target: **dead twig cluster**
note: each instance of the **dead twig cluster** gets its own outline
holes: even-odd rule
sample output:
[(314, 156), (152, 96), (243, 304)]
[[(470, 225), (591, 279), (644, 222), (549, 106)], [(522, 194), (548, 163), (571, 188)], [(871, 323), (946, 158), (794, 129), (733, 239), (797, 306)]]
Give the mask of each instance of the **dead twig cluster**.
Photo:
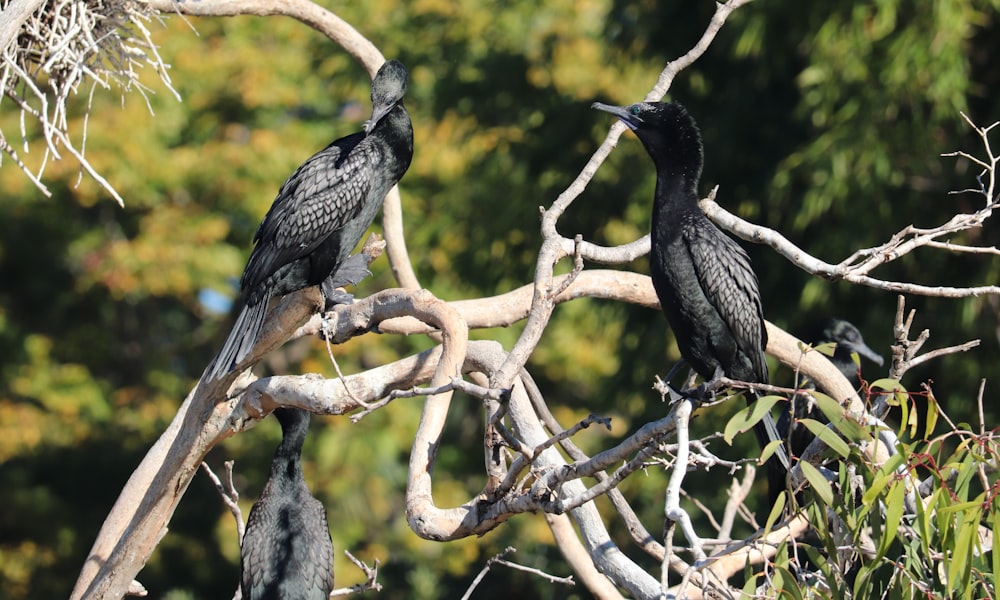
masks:
[[(140, 72), (146, 68), (152, 68), (164, 85), (177, 96), (172, 87), (167, 65), (159, 55), (146, 24), (155, 15), (145, 3), (132, 0), (55, 0), (50, 2), (13, 2), (0, 13), (0, 105), (5, 100), (14, 104), (21, 113), (19, 142), (13, 141), (13, 132), (0, 130), (0, 148), (47, 197), (50, 193), (41, 179), (49, 159), (61, 160), (64, 151), (73, 156), (88, 175), (94, 179), (122, 205), (123, 200), (116, 190), (86, 159), (87, 118), (95, 88), (110, 89), (113, 84), (121, 88), (123, 94), (136, 89), (144, 97), (149, 90), (141, 81)], [(79, 142), (73, 140), (70, 129), (69, 102), (88, 83), (90, 89)], [(40, 130), (43, 157), (35, 171), (23, 161), (16, 148), (20, 146), (23, 153), (28, 154), (37, 134), (26, 126), (29, 121), (36, 122)]]

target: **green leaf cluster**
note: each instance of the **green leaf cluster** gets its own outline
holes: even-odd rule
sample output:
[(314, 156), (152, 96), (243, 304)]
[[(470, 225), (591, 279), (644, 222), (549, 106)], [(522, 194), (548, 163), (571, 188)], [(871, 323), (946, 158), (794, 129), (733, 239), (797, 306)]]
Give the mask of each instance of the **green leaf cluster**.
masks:
[[(832, 483), (813, 465), (802, 463), (809, 498), (804, 507), (816, 535), (784, 544), (769, 567), (774, 572), (765, 589), (767, 597), (807, 598), (952, 598), (993, 597), (996, 584), (996, 542), (993, 533), (999, 518), (995, 466), (1000, 448), (995, 439), (960, 422), (935, 438), (929, 430), (921, 440), (894, 443), (888, 460), (876, 466), (862, 448), (885, 445), (876, 428), (854, 424), (831, 399), (819, 403), (833, 424), (831, 430), (844, 437), (830, 446), (837, 456), (837, 476)], [(898, 394), (906, 395), (905, 388), (885, 381)], [(752, 579), (746, 585), (755, 587), (758, 582)], [(949, 442), (958, 439), (954, 450)], [(780, 515), (780, 506), (771, 513)]]

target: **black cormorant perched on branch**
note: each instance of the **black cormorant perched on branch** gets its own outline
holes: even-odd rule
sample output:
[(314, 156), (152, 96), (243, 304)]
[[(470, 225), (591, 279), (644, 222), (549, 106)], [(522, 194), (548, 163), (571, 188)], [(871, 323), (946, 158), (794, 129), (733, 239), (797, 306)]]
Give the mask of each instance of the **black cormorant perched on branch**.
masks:
[[(714, 225), (704, 214), (698, 204), (697, 188), (703, 165), (703, 149), (699, 130), (693, 118), (679, 103), (636, 103), (625, 107), (594, 103), (592, 107), (615, 115), (636, 134), (653, 160), (657, 175), (652, 216), (650, 266), (652, 281), (662, 308), (676, 339), (682, 357), (708, 383), (722, 376), (753, 383), (768, 383), (768, 370), (764, 352), (767, 340), (757, 278), (743, 249)], [(769, 413), (754, 428), (761, 446), (779, 438), (773, 418)], [(789, 459), (780, 445), (769, 463), (777, 459), (786, 470)], [(746, 391), (747, 403), (753, 403), (757, 397), (753, 391)]]
[(413, 132), (410, 118), (402, 102), (407, 86), (407, 71), (399, 61), (389, 60), (381, 67), (372, 81), (371, 94), (373, 112), (363, 131), (336, 140), (302, 164), (281, 187), (271, 207), (254, 236), (255, 245), (242, 277), (240, 300), (243, 306), (226, 341), (210, 368), (210, 379), (221, 378), (249, 355), (262, 328), (269, 300), (308, 287), (320, 284), (337, 271), (373, 221), (387, 193), (401, 178), (410, 164), (413, 151)]
[(324, 506), (311, 495), (303, 477), (300, 455), (310, 421), (310, 413), (299, 409), (279, 408), (273, 412), (282, 426), (283, 438), (274, 455), (268, 479), (258, 500), (251, 509), (242, 543), (241, 556), (241, 589), (243, 600), (326, 600), (334, 586), (333, 565), (333, 547)]
[[(829, 318), (820, 321), (814, 325), (805, 339), (814, 347), (829, 343), (836, 343), (833, 355), (828, 357), (857, 391), (862, 383), (858, 372), (859, 366), (852, 357), (853, 352), (870, 360), (879, 366), (883, 365), (883, 358), (866, 344), (860, 331), (851, 323), (843, 319)], [(796, 395), (790, 402), (786, 403), (777, 422), (777, 429), (780, 436), (788, 445), (789, 455), (799, 458), (815, 437), (805, 426), (798, 422), (802, 419), (812, 419), (826, 422), (825, 417), (810, 399), (803, 395)], [(785, 488), (784, 473), (769, 468), (768, 476), (772, 505), (779, 492)], [(814, 388), (813, 382), (806, 382), (805, 388)]]

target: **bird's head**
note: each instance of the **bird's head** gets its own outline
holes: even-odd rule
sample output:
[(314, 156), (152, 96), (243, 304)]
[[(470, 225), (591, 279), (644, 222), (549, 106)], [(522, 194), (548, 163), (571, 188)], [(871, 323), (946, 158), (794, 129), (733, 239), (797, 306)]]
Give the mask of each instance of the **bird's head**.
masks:
[(813, 336), (818, 343), (836, 342), (835, 357), (850, 360), (851, 353), (856, 353), (870, 360), (880, 367), (884, 363), (883, 357), (876, 352), (866, 344), (860, 331), (851, 323), (843, 319), (831, 318), (821, 322), (818, 335)]
[(373, 78), (371, 92), (371, 98), (373, 107), (372, 116), (364, 125), (364, 130), (367, 135), (372, 131), (380, 120), (402, 101), (407, 89), (408, 71), (398, 60), (389, 60), (384, 63)]
[(700, 132), (694, 120), (683, 106), (675, 102), (644, 102), (623, 106), (616, 106), (595, 102), (591, 107), (616, 116), (637, 135), (658, 167), (670, 169), (679, 169), (694, 181), (700, 177), (703, 159), (703, 151)]

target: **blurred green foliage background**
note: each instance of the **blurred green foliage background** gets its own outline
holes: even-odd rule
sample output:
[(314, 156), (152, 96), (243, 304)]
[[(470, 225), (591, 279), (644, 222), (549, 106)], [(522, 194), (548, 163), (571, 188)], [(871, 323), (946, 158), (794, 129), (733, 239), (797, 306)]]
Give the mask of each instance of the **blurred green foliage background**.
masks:
[[(8, 160), (0, 170), (0, 510), (0, 599), (65, 597), (120, 487), (167, 422), (226, 334), (229, 319), (203, 302), (208, 291), (232, 297), (256, 226), (288, 173), (328, 141), (359, 129), (369, 110), (367, 75), (339, 47), (300, 23), (281, 18), (182, 19), (169, 15), (154, 33), (182, 101), (178, 102), (149, 72), (149, 109), (141, 96), (96, 91), (86, 145), (88, 158), (127, 200), (122, 210), (69, 161), (50, 163), (45, 179), (54, 196), (45, 199)], [(814, 255), (835, 263), (859, 248), (876, 245), (907, 224), (929, 227), (981, 206), (981, 196), (947, 194), (974, 185), (977, 168), (938, 154), (961, 149), (980, 155), (981, 145), (958, 114), (964, 110), (981, 126), (1000, 119), (1000, 0), (754, 2), (734, 13), (707, 54), (675, 81), (668, 98), (685, 102), (702, 127), (707, 152), (702, 193), (719, 184), (719, 203), (745, 218), (780, 231)], [(415, 125), (416, 157), (402, 185), (408, 247), (422, 284), (444, 300), (473, 298), (507, 291), (531, 280), (539, 242), (538, 213), (570, 182), (612, 123), (589, 102), (628, 103), (642, 99), (667, 61), (684, 53), (701, 36), (715, 3), (604, 0), (500, 3), (385, 0), (377, 3), (324, 3), (412, 71), (407, 104)], [(459, 597), (488, 557), (510, 544), (519, 548), (514, 560), (561, 575), (569, 575), (540, 515), (521, 515), (483, 538), (446, 544), (418, 540), (404, 522), (403, 499), (407, 456), (420, 400), (402, 400), (354, 425), (344, 418), (316, 418), (305, 450), (307, 482), (328, 507), (335, 545), (381, 565), (382, 599)], [(665, 323), (655, 310), (581, 299), (558, 308), (530, 367), (557, 415), (567, 424), (591, 412), (615, 417), (612, 433), (581, 433), (580, 444), (598, 449), (666, 411), (649, 385), (679, 357)], [(235, 525), (204, 475), (198, 475), (140, 579), (156, 598), (224, 598), (233, 594), (239, 571)], [(918, 329), (930, 328), (934, 348), (981, 337), (981, 347), (910, 372), (905, 383), (911, 390), (929, 380), (945, 410), (957, 420), (973, 421), (979, 380), (986, 377), (987, 424), (996, 425), (995, 383), (1000, 379), (1000, 298), (954, 300), (910, 297)], [(795, 333), (827, 314), (845, 317), (859, 326), (872, 347), (888, 357), (896, 295), (808, 276), (765, 247), (748, 247), (759, 275), (767, 318)], [(560, 224), (560, 231), (606, 245), (629, 242), (647, 232), (654, 174), (641, 145), (629, 134)], [(461, 502), (481, 488), (481, 420), (476, 402), (456, 402), (437, 469), (439, 504)], [(922, 249), (875, 274), (923, 284), (963, 286), (997, 283), (1000, 260)], [(214, 468), (234, 458), (245, 515), (263, 484), (280, 429), (269, 419), (208, 455)], [(431, 345), (426, 339), (366, 335), (338, 349), (344, 372), (362, 370)], [(585, 598), (588, 593), (546, 583), (522, 572), (494, 569), (474, 597)], [(663, 475), (653, 471), (622, 484), (653, 533), (660, 531)], [(333, 373), (319, 342), (305, 339), (285, 349), (267, 365), (275, 371)], [(688, 490), (712, 508), (720, 505), (718, 474), (692, 478)], [(395, 285), (383, 258), (357, 294)], [(953, 241), (992, 246), (997, 240), (996, 222)], [(726, 422), (722, 407), (699, 418), (702, 435)], [(359, 572), (338, 557), (338, 587), (360, 581)], [(18, 131), (18, 113), (8, 102), (0, 112), (4, 134)], [(519, 327), (473, 333), (511, 345)], [(789, 383), (790, 373), (776, 369), (773, 383)], [(747, 435), (736, 455), (753, 451)], [(25, 161), (38, 165), (41, 145)], [(645, 273), (646, 260), (627, 267)]]

